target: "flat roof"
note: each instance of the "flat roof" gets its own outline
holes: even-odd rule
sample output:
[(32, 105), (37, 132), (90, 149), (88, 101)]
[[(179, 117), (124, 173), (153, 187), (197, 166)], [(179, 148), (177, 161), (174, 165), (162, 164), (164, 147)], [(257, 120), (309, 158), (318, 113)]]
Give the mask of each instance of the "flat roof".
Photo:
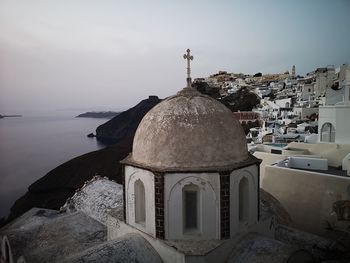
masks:
[(330, 166), (328, 166), (328, 170), (323, 170), (311, 169), (307, 169), (295, 168), (287, 167), (289, 168), (299, 170), (310, 171), (314, 172), (327, 174), (332, 175), (338, 176), (349, 177), (347, 176), (347, 172), (346, 170), (342, 170), (338, 168)]
[(293, 167), (283, 166), (283, 163), (288, 159), (285, 159), (281, 161), (274, 164), (272, 165), (275, 166), (285, 168), (293, 169), (296, 170), (313, 172), (327, 174), (332, 175), (345, 177), (349, 177), (350, 178), (347, 174), (347, 171), (337, 167), (330, 166), (329, 165), (327, 170), (309, 169), (297, 168)]

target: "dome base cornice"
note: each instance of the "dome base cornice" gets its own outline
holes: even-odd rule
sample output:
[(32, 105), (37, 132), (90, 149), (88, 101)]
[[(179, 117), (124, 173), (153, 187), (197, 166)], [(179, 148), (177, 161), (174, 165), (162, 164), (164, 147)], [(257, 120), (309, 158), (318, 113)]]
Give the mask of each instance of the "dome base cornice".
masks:
[(130, 153), (125, 159), (121, 161), (121, 164), (135, 167), (147, 170), (152, 172), (159, 173), (195, 173), (212, 172), (216, 172), (220, 173), (225, 172), (230, 172), (234, 170), (246, 167), (255, 164), (259, 165), (262, 160), (257, 158), (253, 155), (249, 154), (246, 160), (231, 164), (222, 166), (192, 167), (160, 167), (147, 165), (136, 161), (132, 159), (132, 153)]

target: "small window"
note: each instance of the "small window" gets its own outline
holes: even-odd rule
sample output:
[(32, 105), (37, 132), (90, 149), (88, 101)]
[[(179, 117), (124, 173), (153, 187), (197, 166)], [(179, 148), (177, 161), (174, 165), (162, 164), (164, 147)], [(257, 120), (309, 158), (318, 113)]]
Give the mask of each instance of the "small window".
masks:
[(145, 190), (144, 185), (141, 180), (137, 180), (134, 185), (135, 199), (135, 222), (141, 224), (145, 224), (146, 215), (145, 204)]
[(184, 210), (183, 208), (184, 216), (184, 232), (189, 231), (198, 230), (199, 228), (199, 190), (198, 186), (191, 184), (190, 185), (186, 185), (183, 190), (183, 204)]
[(239, 187), (239, 221), (242, 222), (246, 222), (248, 221), (249, 213), (249, 192), (248, 181), (246, 177), (244, 177), (240, 180)]

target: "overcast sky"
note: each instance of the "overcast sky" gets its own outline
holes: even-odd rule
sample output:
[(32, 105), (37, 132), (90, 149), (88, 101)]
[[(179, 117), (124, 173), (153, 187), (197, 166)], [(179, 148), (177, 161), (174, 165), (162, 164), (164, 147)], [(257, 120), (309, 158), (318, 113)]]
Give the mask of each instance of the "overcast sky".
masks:
[(180, 1), (54, 0), (0, 0), (0, 114), (21, 113), (28, 111), (40, 111), (45, 112), (70, 109), (93, 110), (129, 108), (150, 94), (165, 97), (173, 94), (185, 86), (185, 62), (182, 57), (185, 50), (190, 47), (194, 56), (193, 67), (193, 78), (207, 76), (220, 70), (248, 73), (274, 73), (289, 70), (294, 64), (298, 74), (304, 74), (318, 67), (333, 64), (337, 66), (350, 61), (350, 0), (321, 1), (202, 1)]

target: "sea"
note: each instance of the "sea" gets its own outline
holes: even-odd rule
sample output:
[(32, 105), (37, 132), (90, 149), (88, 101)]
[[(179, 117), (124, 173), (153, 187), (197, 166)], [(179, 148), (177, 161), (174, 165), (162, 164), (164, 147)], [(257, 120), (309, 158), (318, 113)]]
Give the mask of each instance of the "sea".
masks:
[(12, 117), (0, 119), (0, 218), (8, 216), (10, 208), (16, 200), (26, 192), (29, 185), (59, 165), (77, 156), (106, 147), (94, 138), (88, 138), (87, 134), (94, 132), (98, 126), (109, 120), (107, 119), (81, 118), (76, 118), (77, 113), (66, 114), (66, 113), (61, 115), (57, 115), (44, 116), (46, 115), (32, 116)]

